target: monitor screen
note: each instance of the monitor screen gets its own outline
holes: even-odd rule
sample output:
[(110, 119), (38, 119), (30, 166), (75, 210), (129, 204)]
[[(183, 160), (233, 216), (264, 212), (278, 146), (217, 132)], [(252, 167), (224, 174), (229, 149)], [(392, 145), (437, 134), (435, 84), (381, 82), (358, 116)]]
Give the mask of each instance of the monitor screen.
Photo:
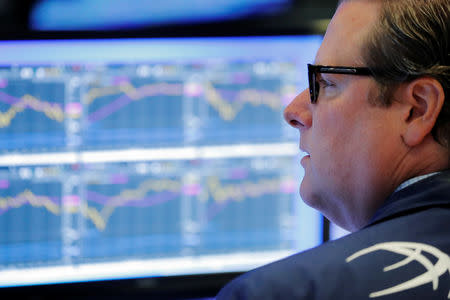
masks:
[(306, 64), (312, 61), (321, 41), (321, 36), (261, 36), (257, 37), (49, 40), (0, 41), (0, 287), (6, 287), (103, 280), (245, 271), (319, 244), (322, 240), (321, 216), (302, 202), (297, 193), (302, 174), (298, 144), (298, 133), (284, 122), (282, 111), (294, 96), (307, 86)]

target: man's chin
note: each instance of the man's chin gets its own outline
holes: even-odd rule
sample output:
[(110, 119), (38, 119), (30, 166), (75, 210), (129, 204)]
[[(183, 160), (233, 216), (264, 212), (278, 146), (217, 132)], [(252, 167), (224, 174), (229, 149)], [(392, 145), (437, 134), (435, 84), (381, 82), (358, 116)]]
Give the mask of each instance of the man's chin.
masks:
[(301, 198), (304, 203), (313, 208), (317, 209), (317, 201), (314, 200), (315, 197), (314, 197), (309, 185), (305, 182), (305, 178), (300, 185), (299, 193)]

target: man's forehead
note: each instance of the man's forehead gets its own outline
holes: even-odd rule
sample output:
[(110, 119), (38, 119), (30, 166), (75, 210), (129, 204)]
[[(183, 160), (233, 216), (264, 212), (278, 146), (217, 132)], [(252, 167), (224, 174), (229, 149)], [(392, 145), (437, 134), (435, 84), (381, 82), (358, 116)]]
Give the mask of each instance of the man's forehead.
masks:
[(348, 1), (343, 3), (339, 6), (328, 27), (321, 46), (316, 56), (315, 64), (330, 65), (345, 65), (354, 66), (361, 65), (361, 51), (364, 38), (370, 30), (378, 18), (380, 7), (380, 1), (374, 1), (362, 0), (360, 1)]

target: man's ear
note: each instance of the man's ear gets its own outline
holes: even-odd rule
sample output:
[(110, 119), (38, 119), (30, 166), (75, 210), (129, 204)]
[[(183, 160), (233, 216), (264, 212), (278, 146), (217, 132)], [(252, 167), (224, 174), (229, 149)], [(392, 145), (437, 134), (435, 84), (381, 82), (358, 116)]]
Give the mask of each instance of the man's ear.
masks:
[(426, 136), (430, 134), (435, 124), (444, 103), (445, 95), (441, 84), (436, 79), (429, 77), (422, 77), (405, 84), (407, 85), (400, 89), (401, 95), (399, 95), (408, 108), (408, 114), (404, 120), (406, 127), (403, 135), (403, 139), (406, 144), (411, 147), (419, 145), (423, 141)]

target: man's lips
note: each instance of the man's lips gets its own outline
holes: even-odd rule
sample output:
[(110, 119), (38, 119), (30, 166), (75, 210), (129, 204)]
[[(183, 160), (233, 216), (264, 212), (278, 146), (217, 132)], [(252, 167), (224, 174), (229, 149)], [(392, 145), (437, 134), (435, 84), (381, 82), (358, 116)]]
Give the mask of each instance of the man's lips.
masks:
[(301, 160), (301, 165), (304, 167), (306, 163), (310, 158), (310, 155), (308, 154), (304, 156)]

